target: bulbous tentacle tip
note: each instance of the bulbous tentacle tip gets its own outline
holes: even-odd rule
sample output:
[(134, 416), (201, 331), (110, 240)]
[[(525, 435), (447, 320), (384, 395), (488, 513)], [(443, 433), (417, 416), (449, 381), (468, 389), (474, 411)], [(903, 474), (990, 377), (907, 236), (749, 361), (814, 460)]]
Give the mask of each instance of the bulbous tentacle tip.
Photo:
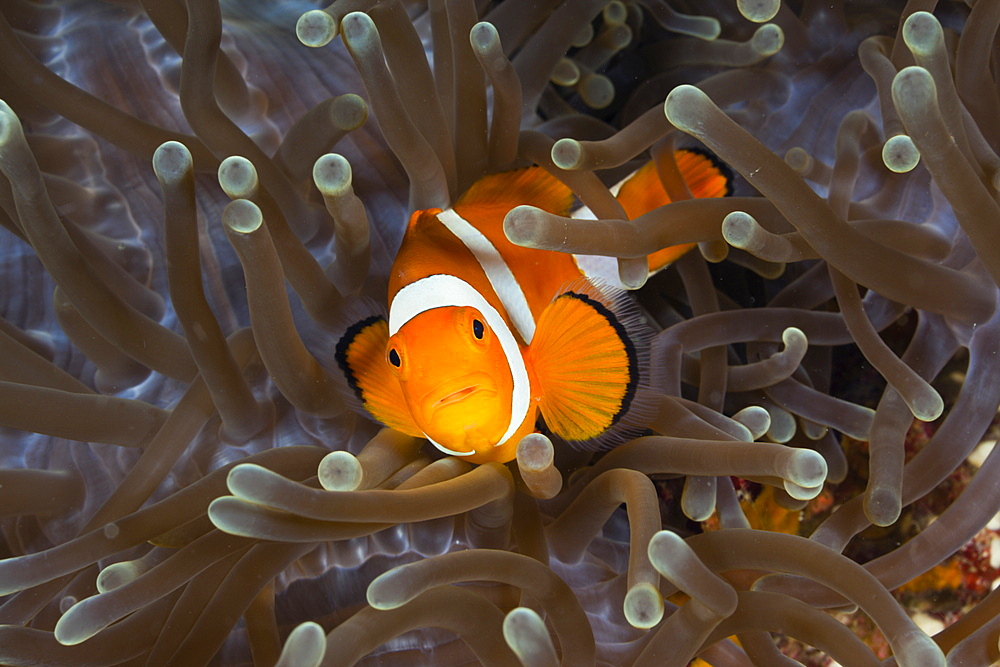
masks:
[(947, 663), (945, 656), (940, 647), (928, 636), (922, 632), (916, 631), (897, 639), (898, 651), (894, 651), (898, 665), (925, 665), (929, 667), (944, 667)]
[(324, 46), (334, 39), (338, 32), (338, 25), (335, 18), (322, 10), (310, 10), (300, 16), (296, 24), (296, 36), (303, 45), (316, 48)]
[(722, 234), (725, 241), (734, 247), (746, 250), (752, 253), (763, 245), (758, 222), (750, 215), (742, 211), (733, 211), (724, 218), (722, 224)]
[[(95, 582), (98, 593), (106, 593), (116, 589), (133, 580), (145, 571), (141, 566), (138, 561), (124, 561), (109, 565), (100, 571)], [(66, 610), (62, 610), (64, 614)]]
[(88, 613), (88, 609), (91, 605), (90, 601), (97, 599), (93, 597), (78, 602), (65, 611), (57, 622), (53, 632), (56, 641), (65, 646), (73, 646), (81, 643), (89, 639), (106, 627), (107, 623), (102, 624), (100, 620), (95, 619)]
[(693, 521), (698, 522), (707, 521), (716, 510), (715, 493), (711, 486), (716, 483), (714, 477), (700, 477), (688, 476), (685, 481), (681, 498), (681, 509), (684, 515)]
[(662, 596), (656, 587), (648, 583), (640, 583), (630, 589), (626, 594), (623, 605), (624, 614), (629, 624), (636, 628), (645, 629), (654, 627), (662, 620), (665, 609)]
[(366, 14), (362, 12), (353, 12), (346, 15), (341, 21), (340, 30), (346, 46), (355, 58), (373, 55), (382, 49), (379, 33), (372, 19)]
[(263, 215), (258, 206), (249, 200), (241, 199), (236, 199), (226, 206), (223, 212), (222, 219), (227, 230), (240, 234), (249, 234), (258, 230), (263, 224)]
[(9, 122), (9, 118), (17, 119), (17, 117), (13, 110), (8, 103), (4, 99), (0, 99), (0, 118), (3, 118), (4, 122)]
[(503, 225), (505, 234), (512, 243), (519, 245), (529, 244), (533, 238), (532, 230), (535, 225), (539, 224), (546, 214), (540, 209), (527, 205), (521, 205), (513, 208), (506, 214)]
[(228, 534), (245, 537), (258, 537), (253, 530), (248, 530), (244, 515), (247, 506), (246, 502), (232, 496), (222, 496), (212, 501), (209, 505), (207, 511), (208, 518), (216, 528)]
[(502, 627), (503, 636), (507, 644), (525, 665), (554, 665), (558, 664), (556, 653), (544, 621), (539, 614), (530, 608), (522, 607), (513, 608), (505, 617)]
[(778, 53), (784, 45), (784, 32), (777, 24), (766, 24), (759, 27), (755, 32), (751, 40), (751, 46), (756, 53), (763, 57), (767, 57)]
[(737, 0), (737, 7), (742, 16), (750, 21), (758, 23), (764, 23), (773, 19), (777, 14), (780, 8), (781, 4), (780, 0)]
[(921, 113), (937, 104), (937, 91), (932, 75), (925, 68), (917, 66), (909, 66), (899, 71), (894, 78), (892, 85), (892, 99), (905, 124), (908, 116)]
[(556, 141), (551, 150), (551, 157), (556, 166), (565, 170), (579, 169), (583, 156), (583, 151), (582, 146), (579, 141), (571, 138), (564, 138)]
[(536, 498), (547, 499), (556, 496), (562, 488), (562, 476), (559, 470), (554, 467), (554, 457), (555, 451), (551, 440), (542, 433), (533, 433), (527, 435), (519, 441), (516, 451), (516, 462), (522, 479), (530, 495)]
[(362, 126), (367, 121), (369, 109), (363, 98), (353, 93), (349, 93), (336, 97), (331, 108), (331, 120), (335, 127), (343, 131), (349, 131)]
[(787, 411), (777, 406), (770, 406), (768, 410), (770, 417), (770, 425), (767, 432), (768, 438), (777, 443), (788, 443), (797, 431), (796, 421), (793, 415)]
[(789, 459), (785, 475), (786, 479), (799, 486), (809, 488), (813, 488), (824, 483), (827, 477), (828, 469), (825, 459), (816, 451), (805, 449), (793, 451)]
[(259, 182), (257, 172), (252, 162), (241, 156), (229, 156), (221, 163), (218, 170), (218, 180), (221, 188), (231, 199), (250, 198), (256, 194)]
[(900, 490), (881, 486), (876, 486), (867, 490), (864, 499), (864, 511), (869, 520), (875, 525), (883, 527), (891, 525), (899, 519), (902, 509)]
[(928, 385), (909, 402), (909, 406), (915, 418), (927, 422), (935, 421), (943, 414), (944, 408), (944, 402), (939, 392)]
[(888, 169), (896, 173), (907, 173), (916, 167), (920, 159), (920, 153), (909, 136), (901, 134), (892, 137), (885, 142), (882, 151), (883, 162)]
[(637, 258), (619, 258), (618, 271), (619, 279), (625, 288), (631, 290), (637, 290), (644, 286), (649, 277), (648, 260), (644, 257)]
[(330, 153), (322, 156), (315, 163), (312, 172), (314, 183), (323, 195), (336, 197), (347, 191), (352, 186), (352, 171), (349, 161), (339, 154)]
[(361, 485), (365, 474), (358, 458), (346, 451), (334, 451), (329, 454), (320, 462), (317, 473), (321, 486), (325, 489), (331, 491), (352, 491), (358, 489)]
[(624, 3), (618, 0), (611, 0), (602, 10), (602, 17), (605, 23), (614, 26), (624, 25), (628, 17), (628, 9)]
[(808, 501), (817, 497), (821, 492), (823, 488), (822, 484), (810, 487), (798, 485), (787, 480), (783, 480), (782, 487), (791, 498), (796, 501)]
[(152, 160), (152, 166), (157, 179), (162, 183), (175, 183), (190, 174), (193, 169), (193, 160), (190, 152), (184, 144), (176, 141), (167, 141), (160, 145), (154, 152)]
[(675, 127), (687, 133), (697, 135), (702, 125), (702, 117), (706, 109), (713, 108), (714, 104), (706, 94), (695, 86), (685, 84), (676, 87), (668, 94), (664, 104), (664, 111), (667, 118)]
[(231, 469), (227, 475), (227, 490), (235, 495), (239, 496), (242, 488), (252, 488), (262, 473), (270, 472), (255, 464), (238, 464)]
[(18, 140), (19, 136), (23, 141), (23, 132), (20, 121), (14, 111), (4, 100), (0, 99), (0, 150), (13, 142)]
[(492, 55), (500, 46), (500, 37), (498, 32), (494, 25), (486, 21), (482, 21), (474, 25), (470, 31), (469, 37), (472, 48), (483, 55)]
[(615, 95), (614, 85), (609, 78), (601, 74), (592, 73), (582, 77), (577, 85), (577, 92), (586, 105), (594, 109), (602, 109), (610, 105), (614, 99)]
[(369, 585), (366, 592), (366, 598), (369, 605), (376, 609), (385, 610), (394, 609), (406, 603), (408, 599), (400, 599), (399, 595), (394, 594), (394, 590), (399, 588), (395, 581), (399, 571), (406, 566), (401, 566), (390, 570), (375, 578)]
[(734, 612), (738, 603), (738, 597), (735, 589), (728, 582), (709, 570), (682, 537), (668, 530), (661, 530), (654, 534), (647, 547), (647, 555), (651, 564), (663, 576), (706, 608), (704, 609), (718, 618), (726, 618)]
[(551, 75), (550, 80), (557, 85), (567, 87), (574, 86), (579, 82), (581, 75), (580, 69), (571, 59), (562, 57), (553, 70)]
[(749, 406), (735, 413), (732, 417), (735, 421), (741, 424), (748, 429), (751, 435), (750, 441), (755, 441), (764, 435), (769, 430), (771, 422), (770, 414), (763, 407), (757, 406)]
[(319, 667), (323, 662), (327, 646), (326, 637), (323, 627), (312, 621), (298, 624), (288, 636), (275, 667)]
[(808, 171), (812, 166), (814, 162), (812, 157), (807, 151), (800, 147), (793, 147), (787, 151), (784, 157), (786, 163), (796, 171), (802, 173)]
[(796, 327), (787, 327), (782, 334), (782, 341), (786, 348), (791, 348), (804, 351), (808, 344), (808, 340), (806, 334), (800, 329)]
[(904, 23), (903, 30), (903, 38), (905, 43), (914, 55), (919, 56), (929, 55), (940, 49), (944, 49), (944, 39), (943, 30), (940, 23), (934, 15), (925, 11), (918, 11), (910, 15)]
[(692, 36), (704, 39), (710, 41), (717, 39), (721, 34), (721, 23), (716, 19), (712, 17), (691, 17), (695, 20), (699, 21), (700, 25), (698, 31), (692, 32)]
[(522, 438), (517, 447), (517, 461), (521, 469), (536, 470), (543, 470), (552, 466), (554, 458), (554, 448), (550, 439), (541, 433), (533, 433)]

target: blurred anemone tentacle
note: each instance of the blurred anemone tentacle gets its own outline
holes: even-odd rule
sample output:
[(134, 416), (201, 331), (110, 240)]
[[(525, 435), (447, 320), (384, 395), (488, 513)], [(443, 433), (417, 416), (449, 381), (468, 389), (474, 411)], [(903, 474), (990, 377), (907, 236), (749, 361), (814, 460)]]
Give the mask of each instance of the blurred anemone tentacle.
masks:
[[(987, 664), (999, 660), (995, 513), (1000, 501), (997, 409), (1000, 404), (1000, 244), (1000, 99), (996, 63), (1000, 3), (838, 2), (607, 0), (338, 0), (331, 5), (197, 1), (115, 3), (81, 0), (46, 5), (15, 0), (0, 7), (0, 517), (0, 664), (362, 664), (685, 665), (697, 655), (714, 664), (878, 664), (890, 656), (899, 665)], [(653, 410), (645, 434), (604, 452), (570, 447), (543, 427), (517, 442), (515, 462), (475, 466), (362, 416), (331, 341), (385, 298), (392, 260), (413, 209), (448, 208), (481, 176), (537, 164), (570, 189), (580, 205), (567, 217), (520, 205), (505, 213), (503, 232), (516, 245), (588, 256), (626, 285), (656, 333), (649, 354)], [(694, 199), (674, 150), (705, 150), (733, 172), (731, 197)], [(669, 203), (627, 213), (614, 185), (648, 162)], [(930, 636), (919, 624), (922, 586), (949, 605), (931, 612), (952, 624)], [(657, 274), (648, 257), (666, 247), (698, 244)]]

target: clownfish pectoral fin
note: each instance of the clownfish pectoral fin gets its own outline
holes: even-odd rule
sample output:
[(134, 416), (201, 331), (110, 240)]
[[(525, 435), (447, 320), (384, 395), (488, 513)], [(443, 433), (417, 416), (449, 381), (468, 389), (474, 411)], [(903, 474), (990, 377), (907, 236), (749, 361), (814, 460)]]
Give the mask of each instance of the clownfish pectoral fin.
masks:
[(389, 337), (387, 318), (383, 311), (374, 301), (367, 299), (358, 299), (348, 307), (350, 323), (336, 339), (335, 348), (335, 358), (345, 381), (342, 391), (349, 406), (356, 410), (365, 412), (380, 423), (415, 437), (425, 437), (413, 421), (397, 379), (389, 367), (386, 357), (386, 349)]
[[(673, 156), (688, 189), (694, 198), (708, 198), (729, 196), (732, 192), (732, 173), (727, 167), (706, 151), (692, 148), (675, 150)], [(655, 162), (651, 161), (638, 170), (622, 184), (617, 197), (631, 220), (672, 201), (663, 186)], [(694, 242), (665, 248), (648, 256), (649, 272), (655, 272), (664, 268), (694, 247)]]
[(644, 385), (651, 331), (642, 320), (638, 310), (626, 294), (584, 278), (571, 283), (548, 305), (539, 318), (535, 336), (528, 352), (539, 387), (540, 410), (546, 426), (553, 434), (573, 444), (588, 447), (610, 445), (638, 434), (644, 429), (653, 410), (652, 391)]

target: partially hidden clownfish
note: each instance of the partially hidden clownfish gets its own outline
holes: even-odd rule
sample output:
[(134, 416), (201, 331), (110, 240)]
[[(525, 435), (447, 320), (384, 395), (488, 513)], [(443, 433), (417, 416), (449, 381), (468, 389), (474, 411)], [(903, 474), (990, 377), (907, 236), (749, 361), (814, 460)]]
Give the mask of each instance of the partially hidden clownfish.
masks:
[[(538, 166), (486, 176), (474, 184), (451, 208), (414, 211), (391, 271), (388, 293), (388, 316), (380, 309), (362, 312), (336, 341), (335, 358), (347, 380), (352, 397), (374, 420), (413, 436), (426, 438), (443, 452), (474, 463), (511, 461), (521, 438), (541, 427), (572, 445), (597, 446), (638, 433), (642, 428), (636, 415), (642, 412), (644, 364), (650, 334), (630, 296), (591, 274), (612, 258), (583, 257), (513, 245), (503, 234), (504, 216), (517, 205), (530, 205), (558, 215), (569, 215), (574, 199), (568, 188)], [(680, 149), (674, 155), (691, 193), (697, 197), (724, 197), (731, 189), (726, 170), (701, 152)], [(616, 196), (631, 219), (669, 201), (652, 161), (621, 184)], [(649, 256), (650, 271), (659, 270), (688, 250), (692, 245), (671, 247)]]

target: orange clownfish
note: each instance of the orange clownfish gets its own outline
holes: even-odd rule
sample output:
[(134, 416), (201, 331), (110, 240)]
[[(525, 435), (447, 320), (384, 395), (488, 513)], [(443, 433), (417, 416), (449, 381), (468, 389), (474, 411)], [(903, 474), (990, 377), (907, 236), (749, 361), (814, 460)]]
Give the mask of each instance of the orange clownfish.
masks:
[[(443, 452), (476, 463), (513, 460), (519, 439), (537, 429), (540, 415), (547, 431), (572, 444), (601, 444), (642, 430), (632, 417), (641, 412), (643, 363), (650, 333), (630, 298), (603, 278), (589, 278), (615, 259), (578, 256), (516, 246), (504, 236), (503, 218), (515, 206), (528, 204), (558, 215), (569, 215), (574, 195), (561, 183), (539, 167), (532, 167), (483, 177), (448, 210), (432, 209), (413, 212), (390, 276), (387, 312), (365, 312), (338, 339), (334, 356), (360, 406), (377, 421), (411, 435), (426, 438)], [(729, 191), (729, 178), (715, 162), (699, 152), (680, 150), (674, 155), (693, 195), (703, 197), (725, 196)], [(616, 195), (631, 218), (670, 201), (651, 162), (625, 181)], [(676, 246), (650, 256), (650, 270), (662, 269), (691, 246)]]

